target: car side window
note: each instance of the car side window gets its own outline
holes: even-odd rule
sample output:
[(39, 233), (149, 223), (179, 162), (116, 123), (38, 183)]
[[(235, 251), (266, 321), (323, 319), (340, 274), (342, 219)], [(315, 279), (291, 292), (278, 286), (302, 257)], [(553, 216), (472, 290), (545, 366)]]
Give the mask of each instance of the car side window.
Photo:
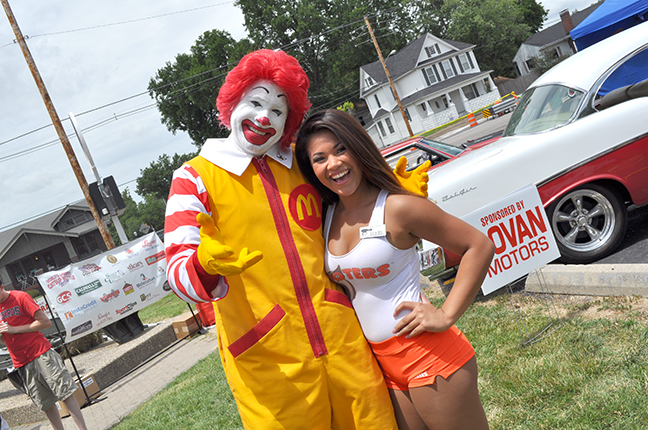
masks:
[(594, 100), (594, 105), (597, 110), (601, 110), (637, 97), (643, 97), (648, 96), (648, 45), (634, 55), (625, 59), (602, 83), (598, 90)]

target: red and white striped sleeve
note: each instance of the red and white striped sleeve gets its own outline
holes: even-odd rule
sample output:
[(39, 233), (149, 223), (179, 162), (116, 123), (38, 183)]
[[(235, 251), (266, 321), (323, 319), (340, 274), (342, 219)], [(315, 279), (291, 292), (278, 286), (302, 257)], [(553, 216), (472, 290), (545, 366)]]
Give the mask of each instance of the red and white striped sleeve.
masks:
[[(207, 191), (201, 178), (191, 166), (185, 164), (174, 172), (165, 215), (165, 230), (164, 239), (167, 264), (167, 279), (172, 289), (178, 297), (187, 302), (192, 303), (216, 301), (227, 295), (228, 287), (225, 277), (215, 275), (211, 275), (204, 271), (198, 260), (196, 251), (200, 242), (200, 226), (196, 219), (197, 213), (202, 212), (211, 216), (211, 211)], [(216, 299), (211, 295), (216, 292)]]

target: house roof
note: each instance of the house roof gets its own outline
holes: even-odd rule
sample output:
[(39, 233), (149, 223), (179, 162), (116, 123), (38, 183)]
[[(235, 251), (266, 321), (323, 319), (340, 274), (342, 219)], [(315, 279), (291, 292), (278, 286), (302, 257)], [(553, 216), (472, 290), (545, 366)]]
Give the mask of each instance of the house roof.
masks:
[(443, 90), (463, 82), (471, 80), (481, 76), (487, 76), (493, 71), (491, 70), (467, 74), (456, 75), (451, 78), (425, 88), (402, 99), (401, 101), (403, 105), (409, 105), (426, 96)]
[[(428, 34), (426, 33), (406, 46), (395, 54), (386, 58), (385, 63), (390, 73), (391, 77), (395, 80), (413, 70), (419, 65), (418, 60)], [(372, 63), (361, 66), (361, 69), (375, 80), (379, 84), (383, 84), (388, 82), (382, 63), (379, 60)], [(468, 49), (475, 46), (471, 44), (443, 39), (436, 38), (451, 45), (454, 49), (439, 56), (430, 59), (431, 62), (435, 62), (446, 57), (450, 56), (459, 51)]]
[[(569, 36), (565, 29), (562, 20), (557, 23), (545, 29), (534, 34), (527, 39), (522, 43), (524, 44), (542, 47), (546, 46), (563, 39)], [(603, 2), (602, 0), (580, 11), (578, 11), (572, 14), (571, 17), (574, 26), (578, 26), (582, 21), (601, 5)]]
[(82, 224), (64, 232), (55, 231), (54, 227), (61, 217), (70, 210), (74, 209), (88, 211), (89, 207), (85, 199), (73, 204), (68, 205), (61, 209), (46, 214), (18, 226), (0, 232), (0, 260), (19, 239), (23, 235), (29, 233), (33, 234), (76, 237), (97, 228), (94, 221)]

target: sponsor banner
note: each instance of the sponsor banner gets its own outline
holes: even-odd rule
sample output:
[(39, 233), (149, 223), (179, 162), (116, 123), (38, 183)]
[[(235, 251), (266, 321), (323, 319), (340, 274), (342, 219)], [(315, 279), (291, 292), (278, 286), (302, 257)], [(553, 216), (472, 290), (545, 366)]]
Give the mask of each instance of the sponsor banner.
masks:
[(171, 292), (170, 288), (165, 287), (166, 275), (166, 263), (163, 244), (154, 232), (146, 236), (113, 249), (91, 259), (70, 265), (60, 270), (48, 272), (37, 277), (46, 294), (50, 305), (64, 324), (67, 343), (113, 323), (153, 303)]
[(495, 254), (482, 287), (482, 291), (486, 295), (518, 279), (560, 257), (559, 251), (543, 206), (536, 187), (532, 185), (528, 185), (505, 197), (466, 215), (462, 219), (474, 226), (488, 236), (495, 245), (496, 249)]

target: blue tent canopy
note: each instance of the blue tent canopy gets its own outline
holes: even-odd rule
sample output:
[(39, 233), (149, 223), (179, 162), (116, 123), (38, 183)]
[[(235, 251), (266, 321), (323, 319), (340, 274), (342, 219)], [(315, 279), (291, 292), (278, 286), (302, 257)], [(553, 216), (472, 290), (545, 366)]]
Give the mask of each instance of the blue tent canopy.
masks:
[(633, 26), (644, 21), (648, 18), (648, 0), (607, 0), (570, 32), (571, 37), (579, 51), (618, 32)]

